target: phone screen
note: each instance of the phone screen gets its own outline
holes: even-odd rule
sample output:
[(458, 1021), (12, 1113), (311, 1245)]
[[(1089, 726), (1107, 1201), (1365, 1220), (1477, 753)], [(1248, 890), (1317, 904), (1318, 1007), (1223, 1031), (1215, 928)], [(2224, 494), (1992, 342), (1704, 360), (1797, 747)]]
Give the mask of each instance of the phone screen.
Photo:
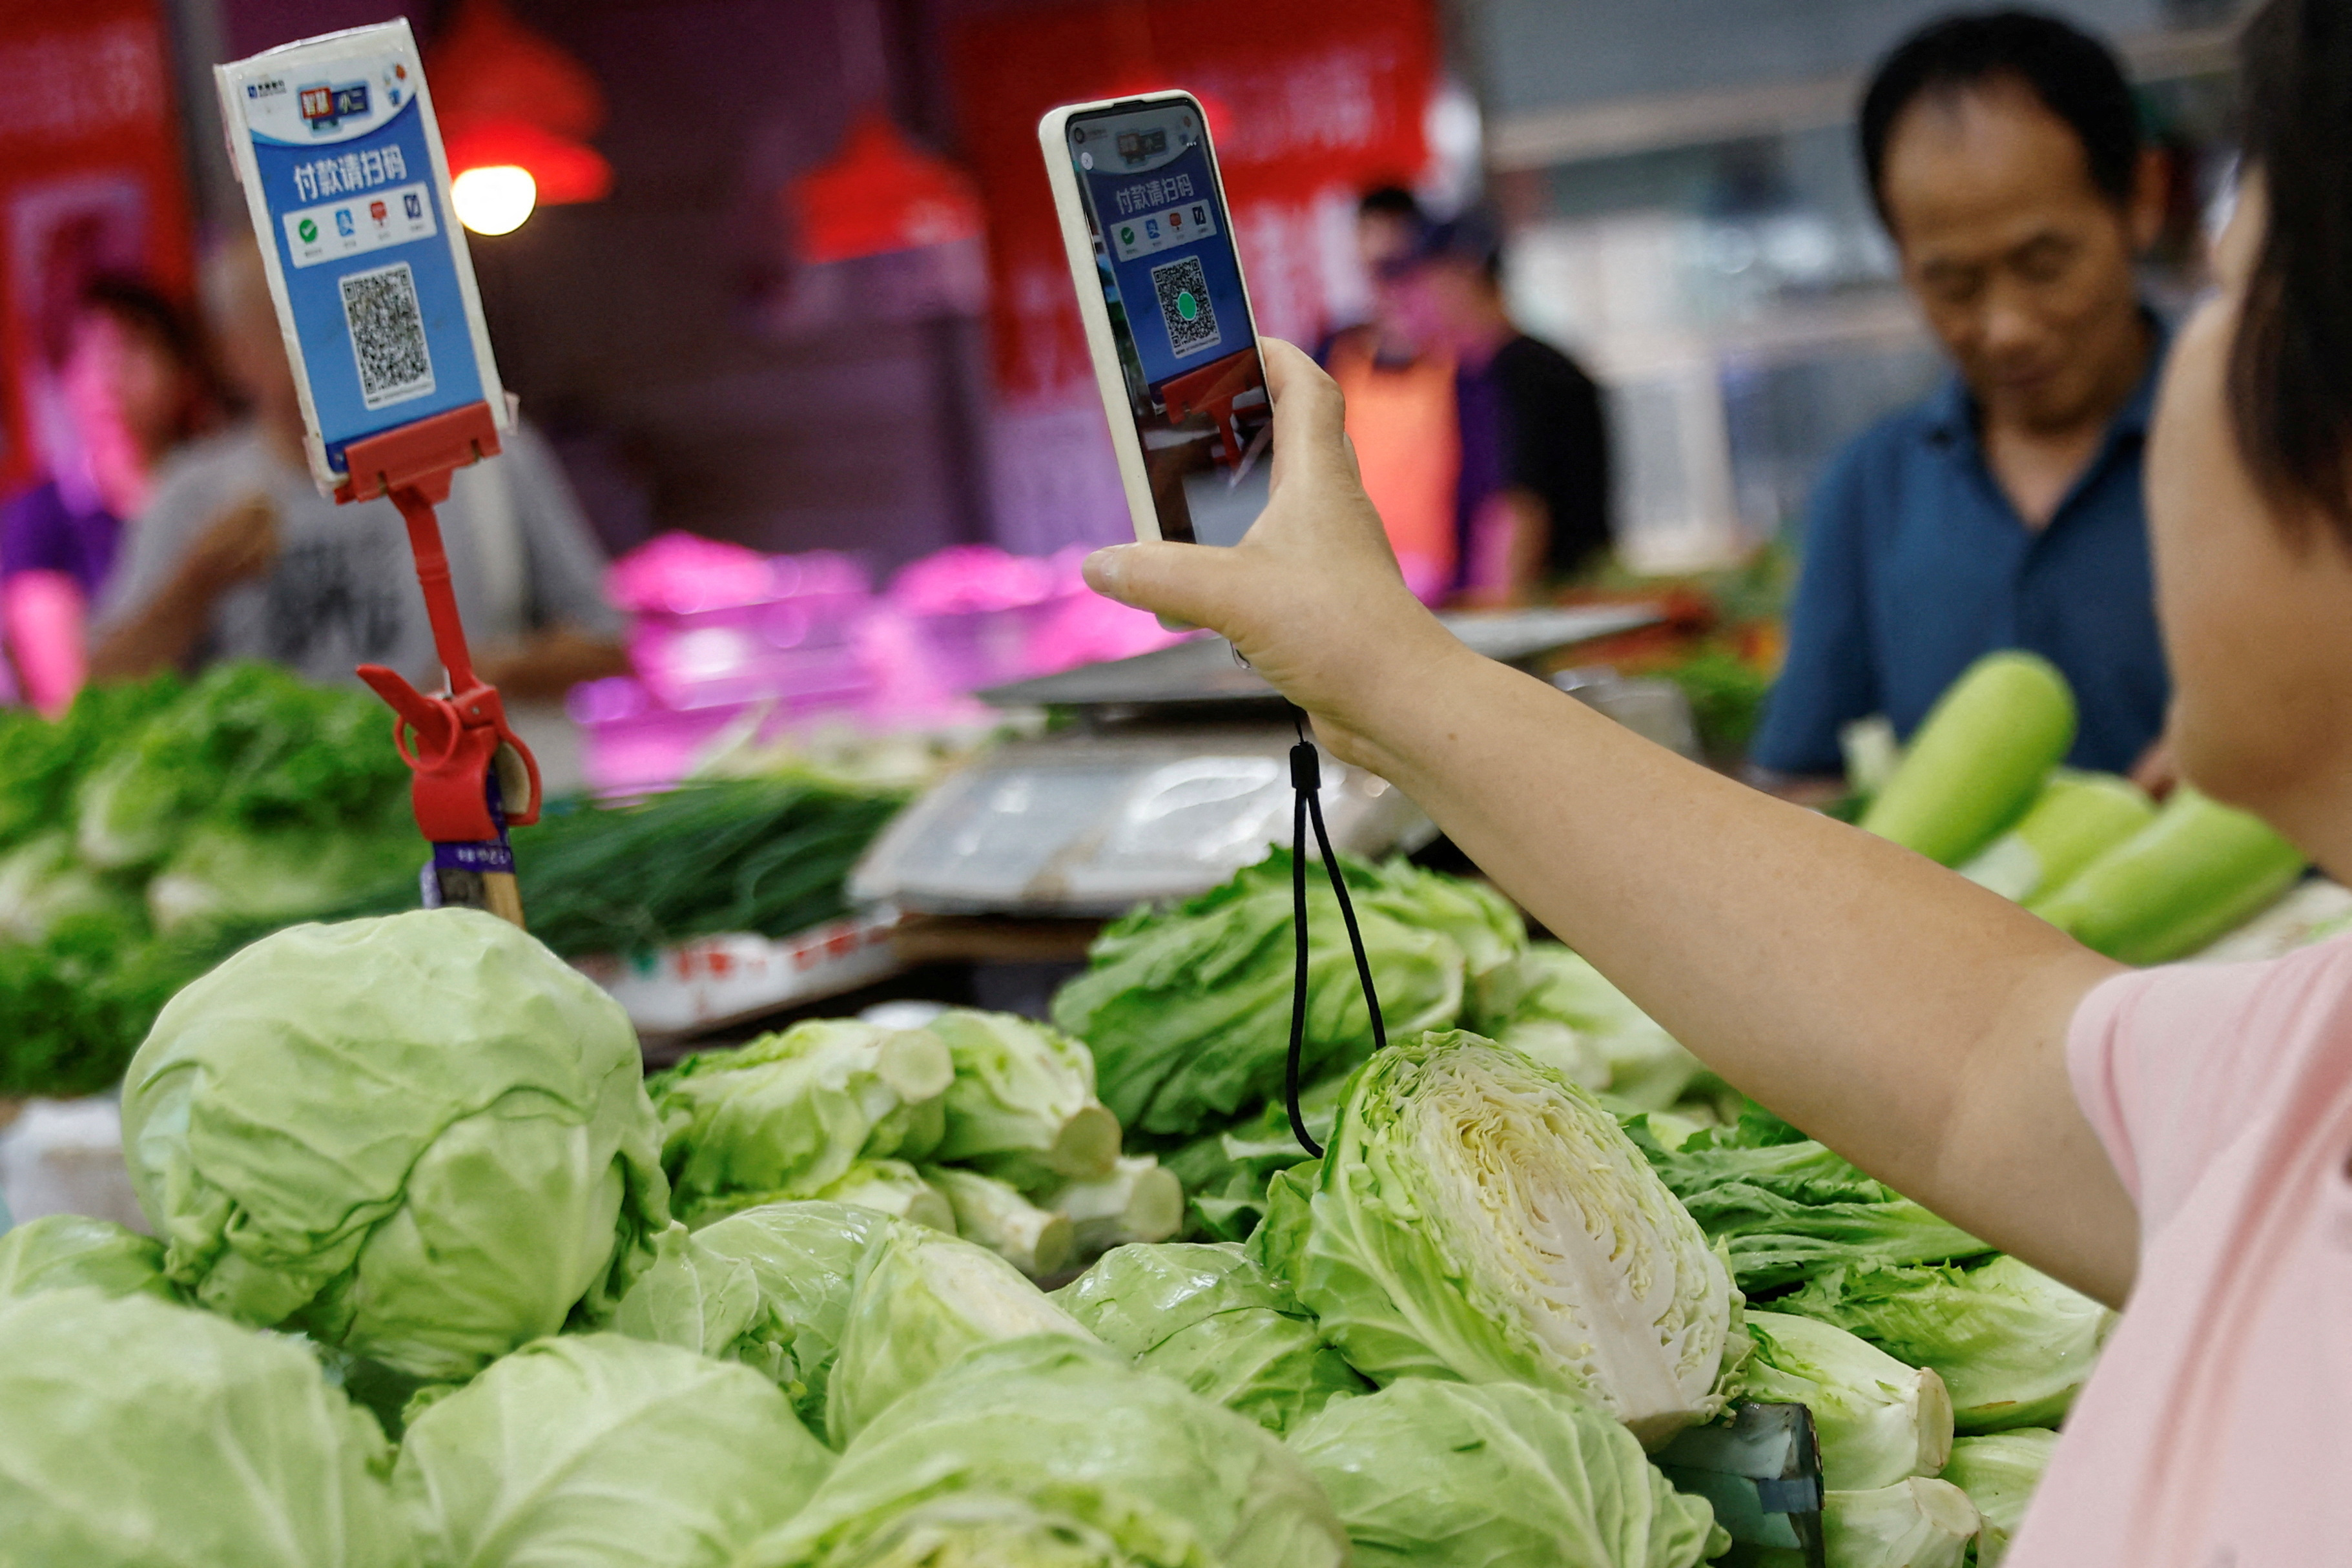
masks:
[(1221, 545), (1237, 544), (1267, 502), (1273, 422), (1265, 378), (1200, 111), (1190, 102), (1165, 102), (1137, 109), (1103, 110), (1069, 121), (1069, 142), (1131, 414), (1141, 447), (1162, 539)]

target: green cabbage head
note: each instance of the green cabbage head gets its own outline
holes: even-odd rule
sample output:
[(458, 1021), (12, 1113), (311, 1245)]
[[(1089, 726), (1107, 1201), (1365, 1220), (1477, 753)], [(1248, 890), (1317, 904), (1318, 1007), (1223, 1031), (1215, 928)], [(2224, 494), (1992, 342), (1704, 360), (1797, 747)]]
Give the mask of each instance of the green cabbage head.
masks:
[(896, 1401), (931, 1379), (965, 1352), (992, 1342), (1041, 1334), (1063, 1334), (1092, 1343), (1094, 1337), (1009, 1263), (981, 1246), (902, 1221), (892, 1221), (886, 1236), (863, 1258), (827, 1389), (825, 1434), (837, 1446), (850, 1441)]
[(1939, 1375), (1931, 1369), (1908, 1366), (1857, 1337), (1823, 1321), (1785, 1313), (1750, 1310), (1744, 1321), (1756, 1350), (1742, 1372), (1742, 1396), (1758, 1401), (1801, 1403), (1811, 1409), (1825, 1487), (1840, 1490), (1869, 1490), (1916, 1475), (1932, 1475), (1942, 1468), (1953, 1444), (1951, 1401)]
[(1328, 1500), (1300, 1461), (1254, 1423), (1198, 1398), (1171, 1381), (1133, 1371), (1116, 1352), (1094, 1342), (1048, 1334), (982, 1346), (892, 1406), (855, 1439), (805, 1510), (744, 1553), (737, 1568), (1338, 1568), (1348, 1560), (1347, 1538)]
[(0, 1300), (87, 1286), (109, 1297), (148, 1295), (168, 1302), (179, 1299), (163, 1272), (162, 1245), (113, 1221), (72, 1215), (54, 1215), (32, 1220), (0, 1234)]
[(133, 1058), (123, 1087), (124, 1149), (139, 1200), (165, 1247), (166, 1275), (201, 1304), (255, 1326), (285, 1327), (425, 1379), (462, 1379), (515, 1346), (608, 1309), (651, 1255), (651, 1238), (668, 1223), (656, 1121), (645, 1093), (635, 1034), (616, 1003), (526, 933), (485, 912), (450, 909), (287, 930), (252, 944), (177, 994)]
[(394, 1457), (377, 1424), (328, 1384), (316, 1361), (295, 1342), (254, 1332), (215, 1316), (136, 1295), (111, 1300), (87, 1289), (45, 1292), (0, 1304), (0, 1559), (48, 1568), (415, 1568), (417, 1550), (385, 1487)]
[(621, 1332), (743, 1363), (761, 1371), (784, 1388), (804, 1426), (823, 1436), (827, 1382), (848, 1321), (856, 1278), (865, 1256), (888, 1234), (888, 1219), (872, 1210), (813, 1201), (764, 1205), (744, 1210), (692, 1233), (676, 1226), (659, 1238), (659, 1255), (621, 1301), (613, 1327)]
[(1131, 1357), (1139, 1369), (1173, 1378), (1202, 1396), (1247, 1415), (1278, 1435), (1320, 1410), (1336, 1395), (1363, 1394), (1367, 1385), (1323, 1340), (1313, 1321), (1286, 1288), (1263, 1271), (1238, 1245), (1141, 1244), (1117, 1247), (1052, 1298), (1106, 1342)]
[(741, 1546), (798, 1510), (830, 1469), (833, 1456), (800, 1426), (780, 1389), (749, 1369), (615, 1334), (595, 1333), (546, 1339), (500, 1359), (468, 1385), (431, 1404), (408, 1425), (394, 1480), (396, 1493), (418, 1528), (430, 1568), (486, 1568), (512, 1563), (565, 1564), (569, 1568), (727, 1568)]
[(1853, 1331), (1906, 1363), (1937, 1370), (1948, 1388), (1958, 1432), (1967, 1434), (2053, 1425), (2063, 1415), (2086, 1380), (2116, 1315), (2005, 1254), (1976, 1267), (1864, 1267), (1831, 1270), (1772, 1304), (1777, 1310), (1816, 1318)]
[(926, 1026), (948, 1045), (955, 1076), (945, 1095), (945, 1133), (931, 1159), (969, 1163), (1026, 1190), (1109, 1175), (1120, 1148), (1120, 1127), (1112, 1113), (1096, 1098), (1095, 1059), (1082, 1041), (1013, 1015), (950, 1008)]
[(1465, 1032), (1432, 1033), (1376, 1056), (1355, 1079), (1323, 1162), (1276, 1175), (1271, 1210), (1252, 1250), (1289, 1284), (1353, 1366), (1382, 1384), (1408, 1376), (1533, 1384), (1590, 1399), (1652, 1441), (1720, 1410), (1727, 1349), (1736, 1350), (1738, 1300), (1723, 1262), (1608, 1111), (1587, 1092), (1523, 1054)]
[(1915, 1477), (1874, 1490), (1826, 1492), (1822, 1511), (1826, 1560), (1841, 1568), (1961, 1568), (1979, 1524), (1968, 1495), (1946, 1481)]
[(1354, 1543), (1356, 1568), (1689, 1568), (1721, 1544), (1707, 1501), (1678, 1493), (1647, 1460), (1639, 1440), (1602, 1411), (1558, 1392), (1508, 1384), (1468, 1384), (1408, 1377), (1366, 1397), (1337, 1401), (1286, 1439), (1330, 1496)]

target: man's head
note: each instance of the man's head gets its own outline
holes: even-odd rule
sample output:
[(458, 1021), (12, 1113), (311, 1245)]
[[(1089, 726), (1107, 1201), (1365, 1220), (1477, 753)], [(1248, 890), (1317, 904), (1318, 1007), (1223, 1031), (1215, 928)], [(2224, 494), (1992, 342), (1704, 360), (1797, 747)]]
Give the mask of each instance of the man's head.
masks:
[(1502, 300), (1500, 240), (1493, 226), (1475, 212), (1446, 223), (1429, 226), (1411, 250), (1384, 268), (1391, 282), (1399, 316), (1407, 333), (1426, 350), (1444, 351), (1465, 361), (1477, 361), (1498, 346), (1513, 333)]
[(1358, 202), (1356, 237), (1360, 258), (1368, 273), (1378, 279), (1382, 269), (1414, 249), (1429, 222), (1413, 193), (1400, 186), (1383, 185), (1366, 192)]
[(258, 248), (249, 235), (240, 232), (217, 247), (206, 259), (202, 281), (204, 303), (225, 376), (236, 392), (249, 401), (256, 415), (299, 436), (303, 425), (295, 384)]
[(1899, 249), (1906, 279), (1979, 402), (1992, 417), (2034, 429), (2062, 429), (2106, 416), (2119, 368), (2136, 363), (2141, 342), (2132, 261), (2154, 237), (2162, 217), (2161, 170), (2144, 148), (2131, 91), (2116, 59), (2103, 45), (2060, 20), (2033, 13), (2009, 10), (1956, 15), (1914, 34), (1880, 66), (1859, 114), (1863, 158), (1874, 201)]

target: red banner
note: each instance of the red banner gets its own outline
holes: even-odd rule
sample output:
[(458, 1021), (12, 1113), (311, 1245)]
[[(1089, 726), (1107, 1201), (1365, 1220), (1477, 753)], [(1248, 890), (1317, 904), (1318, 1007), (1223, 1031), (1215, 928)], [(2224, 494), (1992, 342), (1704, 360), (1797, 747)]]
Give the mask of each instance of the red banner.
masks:
[(1432, 0), (1117, 0), (1114, 4), (1026, 6), (972, 16), (955, 32), (951, 47), (964, 155), (978, 176), (987, 208), (994, 287), (992, 328), (999, 393), (1014, 407), (1093, 396), (1090, 368), (1034, 128), (1042, 113), (1058, 104), (1181, 86), (1203, 100), (1228, 190), (1236, 236), (1261, 329), (1271, 335), (1313, 340), (1326, 326), (1330, 247), (1349, 243), (1345, 226), (1332, 222), (1369, 184), (1412, 183), (1424, 164), (1423, 117), (1435, 79), (1438, 35)]
[(5, 396), (0, 396), (0, 495), (38, 472), (44, 451), (62, 438), (53, 378), (82, 288), (98, 274), (132, 275), (184, 298), (192, 273), (189, 224), (165, 23), (157, 0), (0, 0), (0, 362), (5, 364)]

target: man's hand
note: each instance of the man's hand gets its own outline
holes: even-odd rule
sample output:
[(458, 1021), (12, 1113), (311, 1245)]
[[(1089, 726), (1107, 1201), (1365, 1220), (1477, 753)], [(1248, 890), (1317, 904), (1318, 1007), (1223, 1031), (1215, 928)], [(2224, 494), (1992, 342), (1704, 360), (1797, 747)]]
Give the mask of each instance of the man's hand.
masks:
[(1350, 714), (1358, 698), (1402, 664), (1467, 653), (1408, 591), (1377, 514), (1363, 491), (1343, 429), (1343, 401), (1336, 384), (1301, 351), (1276, 339), (1262, 342), (1275, 412), (1275, 450), (1269, 503), (1242, 542), (1231, 549), (1171, 542), (1127, 544), (1097, 552), (1085, 563), (1088, 584), (1111, 598), (1224, 634), (1260, 674), (1310, 713), (1333, 750), (1349, 757)]
[(160, 592), (100, 640), (90, 653), (89, 674), (94, 682), (141, 679), (188, 660), (209, 627), (215, 604), (227, 590), (265, 574), (276, 562), (280, 550), (279, 521), (276, 508), (265, 498), (256, 495), (222, 514), (200, 533)]
[(204, 588), (215, 595), (232, 586), (265, 574), (277, 561), (281, 545), (278, 510), (268, 500), (257, 494), (216, 518), (194, 542), (178, 574), (192, 585)]

